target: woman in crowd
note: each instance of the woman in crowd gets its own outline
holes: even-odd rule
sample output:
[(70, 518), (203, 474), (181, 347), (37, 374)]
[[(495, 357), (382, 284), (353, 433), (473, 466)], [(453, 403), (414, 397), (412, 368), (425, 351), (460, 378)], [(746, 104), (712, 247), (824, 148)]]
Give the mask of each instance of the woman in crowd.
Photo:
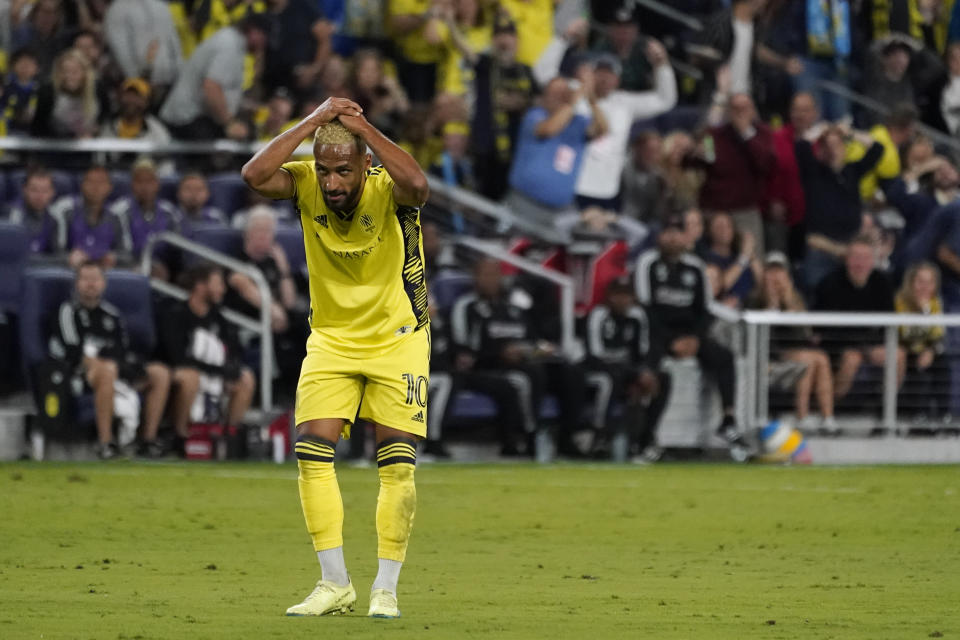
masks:
[[(834, 400), (833, 379), (830, 361), (825, 351), (815, 345), (809, 328), (802, 327), (774, 326), (770, 332), (771, 360), (794, 365), (782, 368), (780, 372), (775, 364), (772, 368), (776, 375), (772, 376), (772, 383), (786, 388), (795, 381), (794, 391), (795, 413), (800, 427), (809, 432), (817, 423), (810, 415), (811, 396), (815, 396), (822, 416), (819, 426), (821, 431), (832, 435), (839, 432), (834, 417)], [(806, 310), (803, 298), (797, 290), (791, 277), (786, 256), (780, 252), (771, 252), (767, 256), (759, 287), (750, 306), (757, 309), (790, 312), (801, 312)]]
[(367, 120), (383, 131), (388, 132), (395, 131), (410, 106), (405, 94), (396, 79), (385, 73), (381, 54), (373, 49), (363, 49), (354, 54), (351, 72), (348, 83), (354, 99), (361, 107)]
[(98, 85), (96, 74), (86, 56), (77, 49), (69, 49), (59, 56), (53, 65), (52, 82), (39, 89), (37, 100), (37, 108), (31, 132), (33, 136), (81, 139), (97, 136), (102, 121), (109, 115), (108, 98)]
[(731, 216), (724, 212), (716, 212), (710, 217), (707, 227), (706, 237), (702, 247), (701, 256), (708, 265), (713, 265), (718, 269), (720, 294), (717, 298), (736, 308), (742, 308), (748, 297), (762, 277), (762, 266), (754, 254), (755, 240), (750, 233), (739, 233), (735, 230)]
[(674, 209), (684, 210), (698, 205), (700, 189), (704, 180), (702, 171), (689, 166), (688, 159), (695, 153), (695, 142), (688, 132), (680, 131), (674, 131), (667, 135), (662, 142), (663, 155), (662, 162), (662, 175), (666, 183), (668, 198)]
[[(934, 418), (948, 409), (949, 374), (944, 355), (944, 345), (945, 331), (943, 326), (901, 326), (900, 331), (900, 344), (908, 352), (907, 374), (901, 393), (900, 406), (917, 420)], [(898, 313), (933, 315), (942, 314), (943, 306), (940, 297), (940, 271), (933, 263), (921, 262), (910, 267), (905, 274), (902, 286), (895, 297), (895, 308)]]

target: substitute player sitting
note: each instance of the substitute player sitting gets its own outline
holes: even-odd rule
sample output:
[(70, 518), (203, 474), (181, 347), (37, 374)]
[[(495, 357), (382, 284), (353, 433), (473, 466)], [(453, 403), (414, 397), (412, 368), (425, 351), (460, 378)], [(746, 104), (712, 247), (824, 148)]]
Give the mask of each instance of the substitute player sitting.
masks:
[[(295, 448), (298, 461), (300, 495), (306, 523), (321, 565), (322, 578), (303, 602), (287, 609), (287, 615), (324, 615), (352, 611), (357, 596), (345, 566), (342, 545), (343, 506), (333, 464), (336, 443), (342, 434), (346, 438), (356, 416), (375, 424), (380, 487), (376, 517), (379, 570), (373, 585), (368, 616), (398, 618), (397, 583), (413, 523), (416, 501), (414, 478), (417, 440), (425, 435), (429, 358), (429, 322), (419, 212), (429, 193), (427, 179), (413, 158), (368, 123), (356, 102), (331, 97), (300, 123), (271, 141), (243, 167), (242, 174), (248, 185), (269, 198), (294, 198), (301, 216), (309, 275), (311, 332), (297, 390), (295, 415), (299, 433)], [(300, 143), (313, 135), (315, 161), (286, 162)], [(383, 165), (372, 168), (368, 146)]]

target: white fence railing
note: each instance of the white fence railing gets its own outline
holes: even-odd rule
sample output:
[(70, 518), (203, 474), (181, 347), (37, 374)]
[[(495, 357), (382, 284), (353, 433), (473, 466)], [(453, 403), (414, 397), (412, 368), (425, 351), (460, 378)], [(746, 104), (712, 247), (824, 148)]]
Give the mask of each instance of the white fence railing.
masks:
[[(241, 327), (252, 331), (260, 336), (260, 386), (261, 409), (266, 413), (273, 409), (272, 391), (274, 358), (271, 316), (272, 296), (269, 285), (260, 269), (240, 261), (220, 252), (185, 238), (180, 234), (172, 232), (163, 232), (151, 235), (141, 257), (141, 273), (150, 277), (155, 249), (159, 243), (165, 243), (210, 262), (247, 276), (256, 284), (260, 297), (260, 316), (257, 322), (237, 312), (227, 309), (223, 310), (224, 317), (229, 321)], [(185, 301), (188, 291), (157, 278), (151, 278), (151, 287), (161, 293)]]
[(769, 419), (769, 397), (770, 331), (772, 327), (803, 327), (812, 329), (834, 327), (867, 328), (883, 328), (884, 338), (883, 342), (884, 350), (881, 427), (892, 430), (897, 426), (898, 367), (899, 327), (960, 327), (960, 314), (928, 315), (884, 313), (783, 312), (769, 311), (743, 311), (739, 316), (744, 328), (745, 340), (746, 383), (743, 387), (745, 396), (741, 400), (745, 405), (745, 414), (749, 422), (748, 427), (756, 427), (767, 423)]

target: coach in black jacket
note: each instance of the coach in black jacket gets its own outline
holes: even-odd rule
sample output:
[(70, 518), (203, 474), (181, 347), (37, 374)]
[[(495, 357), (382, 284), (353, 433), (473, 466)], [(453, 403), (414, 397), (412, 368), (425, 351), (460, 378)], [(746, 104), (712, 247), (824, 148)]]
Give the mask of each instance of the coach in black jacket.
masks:
[(732, 352), (707, 337), (707, 332), (713, 321), (708, 306), (711, 299), (710, 286), (702, 262), (688, 252), (682, 216), (675, 215), (668, 218), (658, 240), (659, 248), (643, 253), (638, 261), (635, 282), (638, 298), (647, 310), (651, 328), (651, 343), (660, 354), (680, 358), (696, 357), (703, 371), (717, 380), (725, 415), (717, 433), (731, 442), (739, 442), (739, 437), (734, 418), (734, 402), (735, 372)]
[(565, 360), (553, 344), (539, 339), (535, 327), (531, 298), (524, 290), (505, 288), (498, 260), (482, 259), (475, 267), (475, 292), (460, 298), (451, 311), (451, 334), (457, 349), (458, 367), (498, 374), (520, 390), (528, 435), (536, 428), (536, 411), (544, 394), (548, 392), (556, 395), (560, 408), (561, 433), (558, 444), (560, 452), (573, 455), (578, 453), (570, 438), (580, 429), (585, 393), (585, 370)]
[(80, 378), (93, 393), (96, 425), (100, 444), (99, 456), (103, 459), (116, 458), (120, 452), (113, 438), (114, 398), (114, 383), (119, 379), (129, 383), (134, 389), (145, 392), (141, 437), (144, 453), (152, 457), (160, 455), (162, 451), (156, 442), (156, 434), (169, 391), (170, 373), (164, 365), (154, 362), (144, 364), (138, 356), (130, 351), (128, 338), (121, 315), (117, 309), (101, 299), (107, 284), (102, 267), (97, 262), (87, 261), (77, 268), (73, 298), (62, 303), (50, 333), (49, 351), (52, 358), (65, 362)]
[(651, 362), (649, 321), (642, 307), (636, 303), (634, 288), (630, 276), (621, 276), (607, 285), (605, 302), (594, 307), (587, 318), (586, 327), (587, 366), (593, 377), (603, 381), (598, 390), (601, 395), (600, 409), (603, 413), (598, 422), (605, 424), (612, 402), (625, 403), (619, 424), (631, 437), (631, 444), (648, 461), (655, 461), (661, 455), (655, 441), (656, 426), (669, 397), (671, 379), (668, 373), (659, 370), (656, 362)]

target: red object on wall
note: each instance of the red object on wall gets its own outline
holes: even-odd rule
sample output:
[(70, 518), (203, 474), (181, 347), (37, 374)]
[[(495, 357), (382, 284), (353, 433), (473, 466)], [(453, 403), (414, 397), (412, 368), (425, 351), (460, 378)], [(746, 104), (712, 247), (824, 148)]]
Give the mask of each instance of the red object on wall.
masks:
[(589, 282), (591, 292), (588, 303), (590, 308), (604, 301), (607, 286), (614, 280), (626, 274), (626, 261), (628, 254), (628, 245), (622, 241), (617, 241), (612, 244), (593, 260)]

